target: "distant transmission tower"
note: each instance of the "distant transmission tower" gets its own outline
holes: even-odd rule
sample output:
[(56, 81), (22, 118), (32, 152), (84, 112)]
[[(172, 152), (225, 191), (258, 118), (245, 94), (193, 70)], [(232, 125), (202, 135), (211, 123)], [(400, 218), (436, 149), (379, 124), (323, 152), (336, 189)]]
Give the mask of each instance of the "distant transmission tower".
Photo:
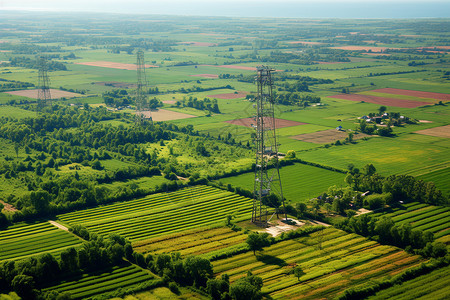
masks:
[(274, 112), (274, 101), (272, 93), (272, 78), (271, 73), (275, 70), (263, 66), (257, 68), (257, 90), (256, 105), (257, 113), (255, 117), (256, 125), (252, 126), (256, 129), (256, 161), (254, 187), (254, 195), (252, 217), (252, 222), (260, 226), (266, 227), (268, 224), (267, 206), (277, 199), (281, 199), (284, 208), (284, 200), (283, 196), (279, 170), (278, 148)]
[(38, 60), (38, 89), (37, 110), (41, 112), (44, 108), (44, 107), (48, 105), (52, 108), (52, 102), (51, 95), (49, 87), (49, 78), (47, 72), (48, 71), (47, 60), (44, 56), (41, 56)]
[(144, 52), (141, 50), (137, 50), (137, 79), (136, 102), (136, 124), (141, 124), (145, 121), (145, 116), (144, 111), (148, 112), (150, 121), (152, 121), (151, 113), (148, 107), (147, 96), (147, 81), (145, 71), (145, 67)]

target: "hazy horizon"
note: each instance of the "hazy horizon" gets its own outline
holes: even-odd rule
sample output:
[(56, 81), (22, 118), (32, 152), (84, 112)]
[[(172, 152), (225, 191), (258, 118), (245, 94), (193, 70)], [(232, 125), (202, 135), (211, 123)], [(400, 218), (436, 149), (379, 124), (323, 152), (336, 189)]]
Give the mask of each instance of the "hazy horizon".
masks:
[(131, 0), (126, 2), (114, 0), (107, 1), (103, 0), (92, 1), (84, 0), (53, 1), (47, 0), (38, 1), (24, 0), (0, 0), (0, 10), (50, 11), (116, 13), (178, 15), (201, 16), (250, 17), (277, 17), (300, 18), (445, 18), (450, 17), (450, 1), (444, 0), (435, 0), (431, 2), (404, 0), (389, 1), (385, 0), (378, 1), (370, 0), (357, 1), (323, 0), (314, 1), (308, 0), (284, 0), (280, 1), (270, 0), (249, 0), (241, 1), (237, 0), (217, 1), (196, 0), (192, 1), (182, 0), (168, 0), (163, 3), (154, 1)]

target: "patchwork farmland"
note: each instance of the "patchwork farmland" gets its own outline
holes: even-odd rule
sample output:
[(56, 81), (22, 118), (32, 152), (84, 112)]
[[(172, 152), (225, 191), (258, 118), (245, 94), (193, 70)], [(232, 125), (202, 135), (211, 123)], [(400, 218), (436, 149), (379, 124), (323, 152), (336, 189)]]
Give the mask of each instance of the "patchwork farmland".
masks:
[(73, 299), (84, 299), (101, 295), (105, 293), (113, 291), (119, 288), (124, 289), (130, 289), (140, 284), (148, 284), (155, 280), (155, 276), (152, 274), (134, 265), (124, 264), (123, 266), (100, 270), (96, 272), (83, 274), (82, 276), (76, 276), (73, 278), (67, 278), (58, 285), (42, 289), (45, 292), (55, 291), (59, 293), (69, 293), (72, 300)]
[(396, 224), (410, 224), (413, 229), (418, 229), (424, 231), (428, 231), (432, 232), (437, 240), (445, 243), (449, 246), (450, 242), (450, 208), (444, 207), (432, 206), (416, 202), (405, 204), (401, 206), (403, 207), (390, 209), (383, 213), (375, 213), (376, 216), (384, 215), (390, 217)]
[[(333, 228), (328, 228), (308, 236), (281, 242), (266, 248), (255, 256), (251, 251), (228, 258), (214, 261), (214, 269), (217, 275), (228, 273), (231, 283), (242, 277), (249, 271), (261, 277), (264, 283), (263, 292), (267, 293), (274, 299), (307, 299), (334, 298), (349, 286), (357, 288), (361, 286), (368, 287), (378, 281), (397, 274), (410, 267), (418, 265), (425, 261), (419, 256), (411, 255), (395, 247), (381, 245), (354, 234), (349, 234)], [(292, 273), (294, 266), (300, 266), (304, 273), (298, 280)]]
[(48, 252), (57, 253), (67, 248), (80, 245), (82, 241), (74, 235), (56, 227), (48, 222), (43, 222), (34, 224), (18, 226), (0, 231), (0, 260), (12, 260), (20, 259)]
[(112, 233), (117, 233), (134, 241), (140, 240), (155, 236), (177, 232), (192, 228), (214, 224), (223, 221), (228, 214), (234, 214), (237, 218), (248, 217), (251, 210), (251, 199), (246, 198), (223, 190), (206, 186), (196, 186), (169, 193), (156, 194), (143, 198), (86, 210), (59, 215), (58, 219), (66, 224), (73, 225), (77, 224), (85, 226), (89, 230), (103, 236)]

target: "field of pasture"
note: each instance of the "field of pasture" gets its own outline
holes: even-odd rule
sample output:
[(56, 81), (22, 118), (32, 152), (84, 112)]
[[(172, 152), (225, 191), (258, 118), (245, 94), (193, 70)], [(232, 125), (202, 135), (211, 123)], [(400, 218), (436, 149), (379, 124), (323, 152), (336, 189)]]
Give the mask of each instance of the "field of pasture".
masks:
[[(345, 185), (344, 179), (346, 175), (345, 174), (316, 167), (298, 163), (294, 165), (282, 167), (280, 170), (280, 175), (283, 188), (283, 195), (288, 201), (297, 202), (304, 201), (312, 197), (316, 197), (327, 190), (330, 186), (334, 185), (341, 186)], [(254, 186), (254, 173), (251, 172), (231, 177), (223, 178), (217, 181), (226, 184), (231, 184), (234, 186), (241, 187), (246, 189), (252, 191)]]
[[(381, 280), (397, 274), (410, 267), (418, 265), (425, 261), (419, 256), (411, 255), (396, 247), (382, 245), (355, 234), (349, 234), (333, 228), (328, 228), (303, 237), (297, 238), (275, 244), (254, 255), (251, 251), (213, 262), (216, 275), (229, 274), (231, 283), (244, 276), (249, 271), (261, 277), (264, 283), (262, 291), (269, 294), (273, 299), (296, 299), (300, 297), (304, 299), (334, 298), (349, 286), (356, 287), (367, 287)], [(303, 274), (298, 280), (292, 272), (295, 266), (301, 267)]]
[(226, 216), (230, 214), (235, 215), (238, 219), (250, 217), (252, 200), (223, 190), (206, 186), (196, 186), (183, 189), (175, 192), (155, 194), (146, 197), (85, 210), (59, 215), (58, 219), (64, 223), (70, 225), (81, 224), (89, 230), (103, 236), (112, 233), (117, 233), (133, 241), (137, 241), (156, 236), (165, 235), (197, 227), (212, 225), (218, 222), (224, 222)]

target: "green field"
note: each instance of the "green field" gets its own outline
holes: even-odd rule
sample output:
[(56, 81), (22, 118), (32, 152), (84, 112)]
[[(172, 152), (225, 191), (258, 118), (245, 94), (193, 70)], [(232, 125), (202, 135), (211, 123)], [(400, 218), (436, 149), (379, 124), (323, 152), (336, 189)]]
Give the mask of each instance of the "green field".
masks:
[[(262, 291), (269, 294), (273, 299), (294, 299), (300, 296), (305, 299), (333, 298), (350, 286), (355, 287), (367, 287), (383, 279), (401, 272), (407, 268), (418, 265), (425, 260), (417, 256), (413, 256), (395, 247), (382, 245), (355, 234), (349, 234), (333, 228), (329, 228), (307, 236), (281, 242), (266, 248), (255, 256), (251, 251), (228, 258), (214, 261), (214, 269), (217, 274), (229, 274), (231, 283), (242, 277), (249, 271), (263, 279), (264, 283)], [(304, 273), (298, 280), (292, 273), (293, 266), (300, 266)]]
[(56, 227), (47, 222), (35, 223), (37, 224), (16, 226), (0, 231), (0, 260), (16, 260), (48, 252), (53, 253), (57, 253), (67, 248), (80, 245), (82, 241), (74, 235)]
[[(280, 174), (283, 190), (283, 196), (289, 201), (295, 202), (304, 201), (312, 197), (316, 197), (327, 190), (329, 186), (335, 185), (340, 186), (346, 185), (344, 181), (345, 174), (340, 173), (312, 166), (297, 163), (296, 165), (281, 167)], [(241, 175), (221, 179), (217, 181), (226, 184), (230, 184), (253, 191), (254, 181), (254, 173), (246, 173)]]
[(81, 224), (91, 231), (103, 236), (112, 233), (117, 233), (134, 241), (141, 240), (160, 235), (168, 234), (192, 228), (210, 225), (223, 222), (227, 214), (232, 214), (239, 218), (248, 217), (251, 210), (251, 199), (236, 195), (230, 192), (206, 186), (196, 186), (169, 193), (156, 194), (143, 198), (60, 215), (57, 218), (68, 225)]
[(161, 237), (153, 238), (133, 243), (133, 249), (138, 252), (143, 253), (161, 254), (162, 253), (178, 252), (184, 257), (191, 255), (200, 255), (238, 245), (246, 247), (245, 242), (247, 236), (240, 231), (234, 231), (227, 227), (220, 227), (218, 228), (202, 228), (190, 230), (186, 230), (179, 233), (165, 235)]
[(450, 291), (448, 288), (448, 283), (450, 279), (450, 268), (448, 266), (434, 271), (428, 274), (420, 276), (416, 278), (383, 290), (366, 299), (374, 300), (395, 299), (414, 299), (418, 300), (439, 299), (448, 299), (450, 296)]
[(433, 233), (435, 238), (439, 241), (442, 241), (449, 245), (450, 241), (449, 239), (450, 231), (450, 208), (446, 207), (432, 206), (416, 202), (412, 202), (401, 206), (403, 207), (390, 209), (385, 213), (377, 213), (373, 215), (377, 216), (384, 215), (392, 218), (393, 221), (398, 224), (410, 224), (413, 229), (418, 229), (424, 231), (429, 231)]
[(84, 299), (113, 291), (119, 288), (125, 289), (134, 287), (139, 285), (139, 284), (152, 282), (152, 280), (156, 280), (154, 275), (134, 265), (128, 264), (124, 264), (124, 266), (101, 270), (94, 273), (88, 273), (73, 278), (69, 278), (54, 286), (43, 289), (44, 292), (55, 291), (62, 293), (66, 292), (70, 293), (71, 299)]

